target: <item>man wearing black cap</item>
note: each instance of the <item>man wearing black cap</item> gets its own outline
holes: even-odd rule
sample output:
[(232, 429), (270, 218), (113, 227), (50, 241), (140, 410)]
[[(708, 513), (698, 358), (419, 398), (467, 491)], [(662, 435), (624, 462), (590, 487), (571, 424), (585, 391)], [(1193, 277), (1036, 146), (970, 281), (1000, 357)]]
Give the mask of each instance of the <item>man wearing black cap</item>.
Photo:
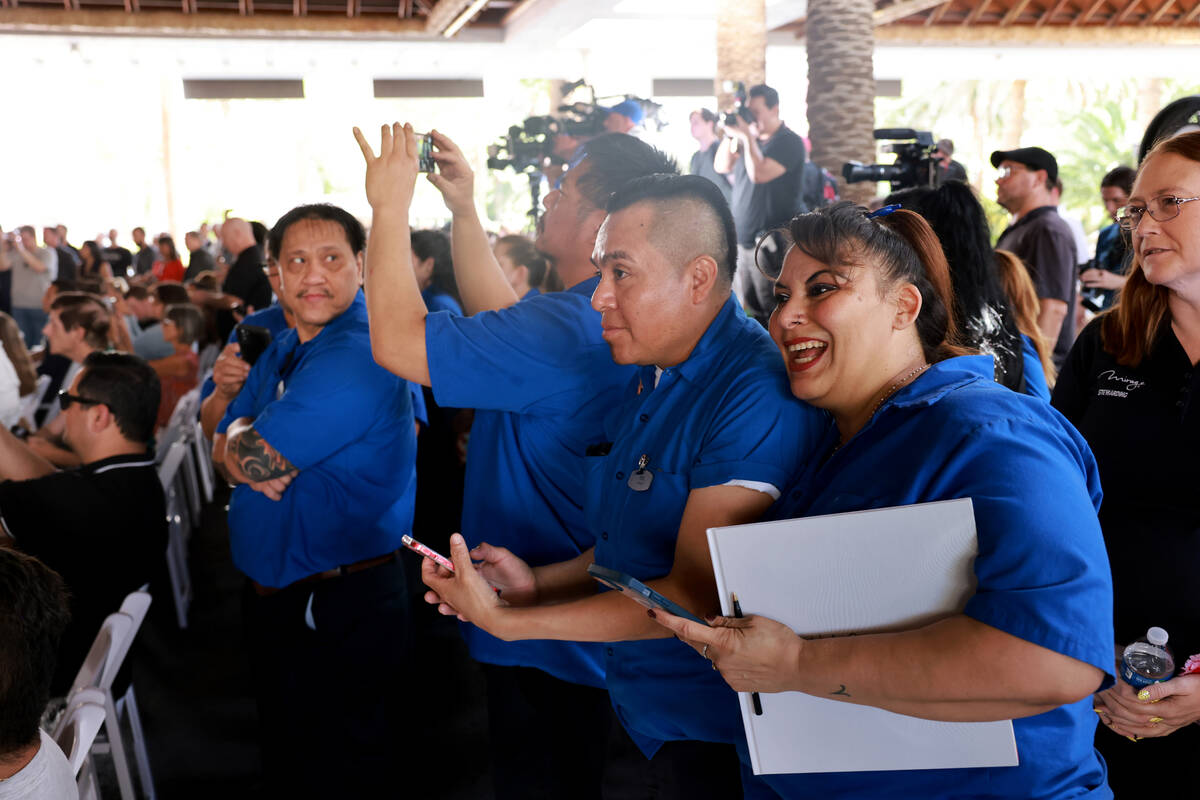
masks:
[(996, 181), (998, 202), (1013, 215), (1013, 221), (1000, 237), (995, 247), (1012, 252), (1021, 258), (1029, 272), (1038, 294), (1040, 307), (1038, 325), (1048, 342), (1054, 342), (1053, 361), (1060, 368), (1074, 340), (1074, 320), (1067, 310), (1074, 308), (1076, 291), (1075, 243), (1070, 228), (1058, 214), (1051, 193), (1058, 174), (1057, 160), (1050, 152), (1038, 147), (1027, 147), (1008, 151), (994, 151), (989, 160), (1000, 171)]

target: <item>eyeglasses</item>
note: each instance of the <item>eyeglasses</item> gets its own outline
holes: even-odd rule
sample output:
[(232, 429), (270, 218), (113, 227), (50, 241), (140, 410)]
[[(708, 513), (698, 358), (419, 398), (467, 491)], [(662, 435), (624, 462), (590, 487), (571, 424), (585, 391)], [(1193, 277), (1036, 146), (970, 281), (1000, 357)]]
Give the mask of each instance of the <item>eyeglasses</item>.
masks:
[(77, 403), (83, 406), (102, 405), (111, 408), (106, 402), (69, 393), (67, 390), (61, 390), (57, 395), (61, 410), (66, 411), (73, 403)]
[(1021, 166), (1013, 166), (1009, 165), (999, 167), (998, 172), (998, 178), (1003, 179), (1008, 177), (1017, 171), (1028, 171), (1028, 168)]
[(1175, 218), (1180, 214), (1180, 205), (1200, 199), (1200, 196), (1185, 198), (1181, 198), (1170, 195), (1166, 195), (1152, 199), (1146, 206), (1126, 206), (1118, 211), (1117, 221), (1121, 229), (1127, 231), (1132, 231), (1137, 228), (1144, 214), (1148, 211), (1151, 217), (1158, 222), (1165, 222)]

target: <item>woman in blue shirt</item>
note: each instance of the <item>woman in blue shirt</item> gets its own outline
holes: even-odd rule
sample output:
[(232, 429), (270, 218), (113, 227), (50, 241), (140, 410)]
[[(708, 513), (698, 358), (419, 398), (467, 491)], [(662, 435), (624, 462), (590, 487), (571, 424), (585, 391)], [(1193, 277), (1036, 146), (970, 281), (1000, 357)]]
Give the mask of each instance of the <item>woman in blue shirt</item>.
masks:
[(449, 311), (457, 317), (463, 314), (454, 274), (450, 239), (445, 233), (435, 230), (416, 230), (411, 233), (410, 241), (413, 267), (428, 311)]
[(933, 232), (917, 214), (902, 210), (874, 218), (846, 202), (791, 221), (792, 248), (776, 285), (777, 305), (769, 329), (787, 364), (793, 395), (831, 413), (835, 423), (824, 444), (824, 459), (801, 475), (781, 502), (782, 516), (809, 516), (968, 497), (974, 501), (979, 551), (974, 566), (977, 588), (962, 612), (907, 632), (805, 640), (780, 623), (762, 617), (716, 618), (711, 629), (658, 612), (657, 618), (709, 658), (733, 688), (740, 691), (797, 691), (939, 721), (1013, 720), (1020, 765), (1014, 767), (759, 776), (781, 797), (908, 797), (1111, 798), (1091, 739), (1096, 723), (1088, 694), (1112, 682), (1111, 582), (1095, 513), (1100, 497), (1095, 461), (1081, 437), (1047, 404), (995, 384), (992, 360), (957, 348), (947, 265)]

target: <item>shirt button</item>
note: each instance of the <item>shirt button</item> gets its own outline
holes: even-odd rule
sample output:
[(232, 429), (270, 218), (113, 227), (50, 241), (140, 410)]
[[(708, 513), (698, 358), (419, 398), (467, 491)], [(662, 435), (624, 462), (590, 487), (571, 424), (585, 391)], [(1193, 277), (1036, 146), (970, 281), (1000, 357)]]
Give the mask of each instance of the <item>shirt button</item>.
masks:
[(617, 480), (621, 480), (625, 477), (623, 472), (618, 472), (614, 475)]
[(613, 648), (607, 646), (606, 650), (606, 654), (609, 656), (613, 656), (614, 652)]
[(649, 421), (649, 415), (644, 413), (640, 415), (640, 421), (645, 422)]
[(609, 536), (607, 532), (602, 532), (601, 536), (602, 540), (608, 541)]

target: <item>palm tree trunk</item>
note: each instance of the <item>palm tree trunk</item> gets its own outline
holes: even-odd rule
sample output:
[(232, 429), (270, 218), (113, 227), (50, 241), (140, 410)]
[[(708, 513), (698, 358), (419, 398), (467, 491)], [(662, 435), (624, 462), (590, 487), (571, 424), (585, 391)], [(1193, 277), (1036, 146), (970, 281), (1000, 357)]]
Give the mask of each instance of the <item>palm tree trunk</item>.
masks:
[(876, 148), (873, 136), (876, 83), (873, 70), (874, 18), (874, 0), (809, 0), (806, 25), (806, 44), (809, 72), (807, 100), (812, 160), (838, 176), (839, 190), (843, 198), (865, 203), (877, 193), (874, 183), (845, 184), (841, 176), (843, 163), (853, 160), (871, 164), (875, 160)]

